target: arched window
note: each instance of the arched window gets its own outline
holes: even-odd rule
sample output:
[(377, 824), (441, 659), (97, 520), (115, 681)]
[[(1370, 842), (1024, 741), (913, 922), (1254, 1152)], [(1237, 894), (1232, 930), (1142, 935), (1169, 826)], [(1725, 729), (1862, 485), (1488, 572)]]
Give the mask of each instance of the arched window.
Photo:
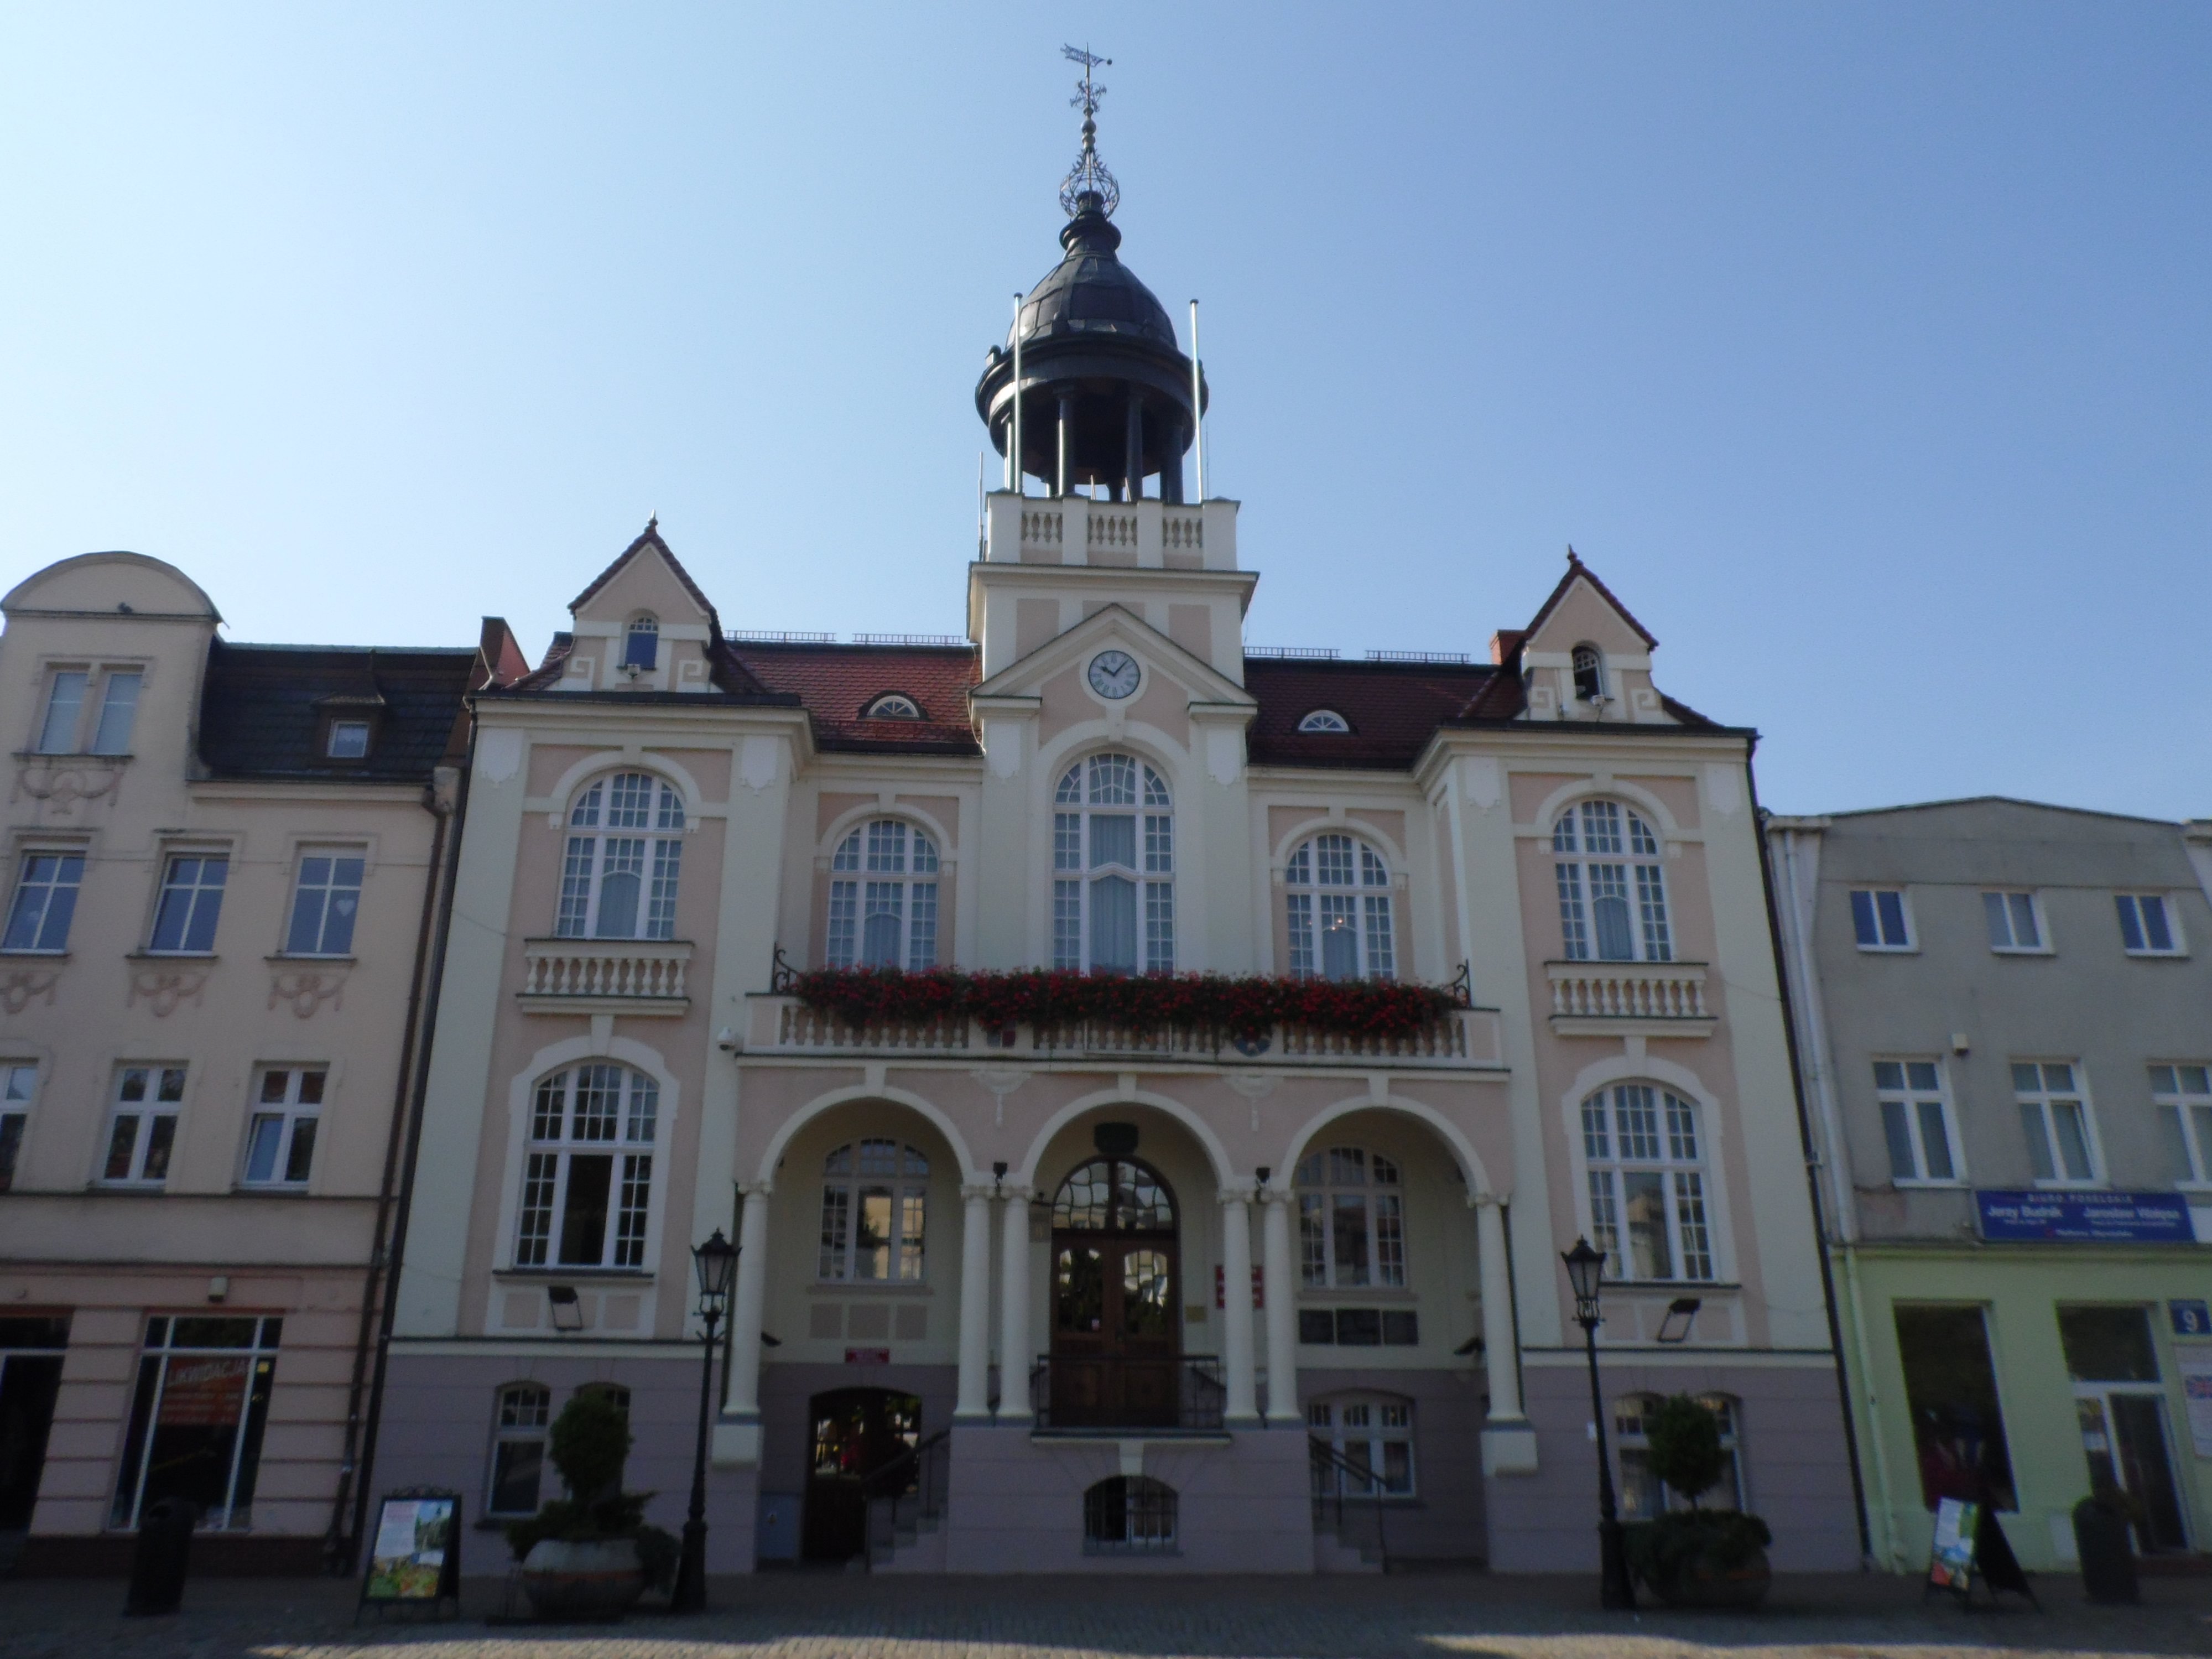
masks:
[(1390, 878), (1386, 865), (1371, 848), (1348, 836), (1333, 832), (1315, 836), (1294, 852), (1285, 870), (1290, 972), (1295, 977), (1341, 980), (1395, 977), (1395, 952)]
[(1054, 860), (1054, 966), (1094, 972), (1170, 972), (1174, 969), (1173, 840), (1170, 790), (1157, 772), (1124, 753), (1092, 756), (1066, 770), (1055, 792)]
[(1355, 1146), (1338, 1146), (1314, 1152), (1300, 1162), (1296, 1173), (1304, 1285), (1318, 1288), (1376, 1285), (1401, 1288), (1407, 1285), (1401, 1182), (1398, 1165), (1387, 1156)]
[(920, 707), (913, 699), (902, 694), (886, 693), (872, 700), (864, 709), (862, 718), (869, 719), (919, 720), (924, 718)]
[(641, 613), (629, 621), (626, 630), (622, 666), (648, 673), (656, 667), (659, 632), (657, 618), (650, 613)]
[(643, 1073), (611, 1063), (593, 1062), (557, 1071), (539, 1082), (534, 1092), (514, 1257), (517, 1267), (643, 1267), (657, 1127), (657, 1084)]
[(1149, 1166), (1132, 1159), (1094, 1158), (1081, 1165), (1064, 1181), (1054, 1198), (1053, 1227), (1061, 1230), (1172, 1234), (1176, 1230), (1174, 1197), (1162, 1179)]
[[(1687, 1508), (1688, 1499), (1666, 1487), (1651, 1469), (1648, 1435), (1650, 1416), (1662, 1404), (1662, 1396), (1650, 1393), (1625, 1395), (1615, 1405), (1615, 1437), (1620, 1468), (1620, 1518), (1628, 1521), (1650, 1520), (1668, 1508)], [(1697, 1497), (1700, 1508), (1738, 1510), (1744, 1505), (1738, 1442), (1738, 1410), (1736, 1400), (1724, 1394), (1709, 1393), (1694, 1397), (1716, 1417), (1723, 1450), (1723, 1473), (1715, 1486)]]
[(1563, 811), (1553, 832), (1554, 854), (1586, 855), (1559, 861), (1555, 866), (1565, 956), (1568, 960), (1670, 961), (1672, 953), (1659, 842), (1643, 818), (1614, 801), (1585, 800)]
[(1314, 1457), (1312, 1469), (1316, 1496), (1371, 1497), (1377, 1482), (1387, 1497), (1411, 1497), (1415, 1490), (1412, 1401), (1398, 1395), (1354, 1392), (1310, 1402), (1307, 1412), (1310, 1434), (1342, 1462)]
[(1085, 1492), (1084, 1502), (1085, 1548), (1088, 1553), (1135, 1553), (1173, 1551), (1176, 1542), (1178, 1495), (1173, 1488), (1152, 1478), (1140, 1475), (1113, 1477), (1095, 1484)]
[(830, 967), (868, 966), (921, 969), (936, 966), (939, 853), (933, 841), (921, 831), (896, 819), (877, 819), (851, 831), (833, 854), (825, 960)]
[(1571, 655), (1572, 672), (1576, 696), (1581, 700), (1595, 702), (1606, 696), (1601, 655), (1595, 646), (1584, 642), (1574, 647)]
[(550, 1415), (550, 1391), (543, 1384), (527, 1382), (503, 1385), (497, 1392), (494, 1427), (494, 1441), (485, 1510), (488, 1516), (534, 1516), (539, 1506)]
[(1603, 1088), (1586, 1099), (1580, 1109), (1594, 1243), (1607, 1253), (1607, 1275), (1629, 1280), (1710, 1280), (1715, 1277), (1711, 1231), (1706, 1203), (1696, 1107), (1676, 1094), (1650, 1083), (1631, 1082)]
[(685, 813), (681, 797), (672, 785), (642, 772), (625, 772), (599, 778), (578, 797), (571, 811), (556, 933), (558, 937), (667, 939), (672, 936)]
[(1304, 715), (1298, 723), (1297, 731), (1305, 733), (1349, 733), (1350, 725), (1340, 714), (1330, 709), (1316, 709)]
[(824, 1182), (817, 1278), (835, 1281), (918, 1281), (923, 1279), (928, 1162), (917, 1148), (890, 1139), (866, 1139), (836, 1148), (824, 1159)]

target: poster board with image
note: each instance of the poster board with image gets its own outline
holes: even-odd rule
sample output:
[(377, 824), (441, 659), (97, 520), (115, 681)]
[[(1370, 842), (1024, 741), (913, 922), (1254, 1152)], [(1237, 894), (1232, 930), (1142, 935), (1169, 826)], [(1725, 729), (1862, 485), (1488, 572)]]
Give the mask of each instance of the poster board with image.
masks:
[(368, 1540), (368, 1559), (361, 1594), (360, 1606), (426, 1605), (435, 1608), (450, 1598), (459, 1616), (461, 1501), (459, 1492), (440, 1489), (411, 1489), (386, 1495), (378, 1503)]

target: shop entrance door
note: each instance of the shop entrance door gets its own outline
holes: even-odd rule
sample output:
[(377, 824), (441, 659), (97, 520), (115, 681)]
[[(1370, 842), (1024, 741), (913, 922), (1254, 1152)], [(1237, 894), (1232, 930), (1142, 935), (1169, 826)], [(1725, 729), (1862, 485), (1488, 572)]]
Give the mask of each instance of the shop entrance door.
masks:
[(15, 1547), (27, 1531), (38, 1495), (68, 1336), (67, 1317), (0, 1317), (0, 1555), (12, 1557)]
[(1053, 1239), (1054, 1322), (1049, 1371), (1048, 1419), (1054, 1427), (1173, 1427), (1179, 1425), (1181, 1388), (1178, 1255), (1173, 1197), (1156, 1171), (1134, 1159), (1100, 1158), (1083, 1165), (1064, 1182), (1055, 1200)]
[(2165, 1396), (2148, 1310), (2139, 1306), (2062, 1308), (2059, 1312), (2062, 1338), (2074, 1384), (2077, 1415), (2093, 1491), (2117, 1487), (2131, 1497), (2138, 1548), (2146, 1554), (2188, 1549), (2188, 1530), (2170, 1449)]
[(867, 1480), (918, 1443), (921, 1412), (919, 1397), (878, 1388), (850, 1388), (817, 1395), (810, 1401), (811, 1460), (802, 1528), (801, 1555), (810, 1562), (845, 1562), (865, 1553), (867, 1547)]

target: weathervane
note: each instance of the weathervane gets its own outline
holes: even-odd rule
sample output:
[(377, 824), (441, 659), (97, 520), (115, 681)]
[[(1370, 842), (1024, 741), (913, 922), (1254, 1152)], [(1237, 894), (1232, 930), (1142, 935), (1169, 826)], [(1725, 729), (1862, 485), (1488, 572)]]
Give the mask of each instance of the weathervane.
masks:
[(1111, 216), (1118, 204), (1118, 184), (1097, 154), (1095, 118), (1100, 99), (1108, 88), (1094, 84), (1092, 71), (1097, 66), (1110, 65), (1112, 60), (1073, 46), (1063, 46), (1063, 57), (1083, 66), (1085, 71), (1071, 104), (1082, 109), (1085, 118), (1082, 129), (1082, 148), (1078, 161), (1063, 181), (1059, 197), (1063, 209), (1072, 217), (1088, 212)]

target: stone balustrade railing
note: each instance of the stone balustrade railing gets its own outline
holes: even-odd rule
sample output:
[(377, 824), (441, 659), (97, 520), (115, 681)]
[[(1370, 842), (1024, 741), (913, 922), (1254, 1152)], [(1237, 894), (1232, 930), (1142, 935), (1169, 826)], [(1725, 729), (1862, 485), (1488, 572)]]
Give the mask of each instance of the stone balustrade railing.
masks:
[(1708, 1022), (1713, 1018), (1705, 999), (1705, 964), (1698, 963), (1555, 962), (1547, 963), (1554, 1022), (1597, 1020)]
[(526, 1006), (552, 1012), (599, 1009), (631, 1012), (681, 1013), (689, 1007), (688, 969), (694, 946), (688, 941), (539, 939), (526, 940), (523, 981), (519, 994)]

